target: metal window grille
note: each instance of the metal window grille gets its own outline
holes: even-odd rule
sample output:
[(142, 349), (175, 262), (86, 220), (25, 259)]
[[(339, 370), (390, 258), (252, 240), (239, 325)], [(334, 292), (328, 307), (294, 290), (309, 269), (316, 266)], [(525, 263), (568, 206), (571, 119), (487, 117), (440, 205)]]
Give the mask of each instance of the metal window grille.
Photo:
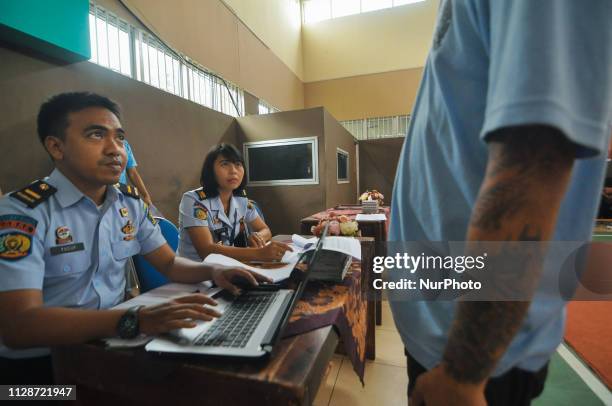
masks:
[(339, 122), (357, 139), (360, 140), (384, 138), (395, 137), (404, 137), (407, 132), (410, 120), (410, 115), (400, 115), (402, 116), (380, 117), (343, 121)]
[(264, 101), (260, 99), (259, 101), (258, 110), (258, 114), (262, 115), (264, 114), (268, 114), (273, 113), (281, 111), (280, 110), (272, 106)]
[(235, 117), (244, 115), (244, 91), (237, 86), (221, 79), (204, 68), (194, 63), (170, 49), (148, 33), (135, 27), (98, 5), (90, 3), (89, 23), (90, 27), (90, 39), (92, 54), (90, 61), (165, 91), (218, 111)]

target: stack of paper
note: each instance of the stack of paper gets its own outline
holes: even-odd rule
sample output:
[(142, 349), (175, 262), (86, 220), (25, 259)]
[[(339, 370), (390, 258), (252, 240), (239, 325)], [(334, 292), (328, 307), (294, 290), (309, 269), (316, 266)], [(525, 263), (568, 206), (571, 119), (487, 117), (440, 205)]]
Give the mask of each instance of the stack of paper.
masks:
[(377, 214), (365, 214), (361, 213), (356, 215), (356, 221), (385, 221), (386, 219), (386, 215), (381, 213)]
[[(337, 237), (333, 236), (331, 237), (326, 237), (323, 243), (323, 249), (326, 250), (340, 252), (351, 256), (357, 260), (361, 260), (361, 245), (359, 240), (351, 237)], [(302, 252), (312, 250), (315, 248), (318, 241), (318, 237), (306, 238), (295, 234), (292, 236), (294, 251)]]
[(211, 264), (242, 268), (250, 270), (254, 272), (270, 278), (274, 282), (278, 282), (287, 279), (291, 274), (297, 262), (297, 259), (282, 260), (278, 267), (270, 269), (261, 268), (247, 265), (235, 259), (219, 254), (210, 254), (202, 261), (207, 264)]

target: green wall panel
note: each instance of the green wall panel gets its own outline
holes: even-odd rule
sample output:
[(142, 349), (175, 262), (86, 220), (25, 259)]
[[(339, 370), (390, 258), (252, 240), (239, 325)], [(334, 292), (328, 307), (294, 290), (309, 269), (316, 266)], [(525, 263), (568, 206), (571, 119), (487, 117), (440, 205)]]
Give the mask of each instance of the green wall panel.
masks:
[(0, 0), (0, 40), (11, 45), (28, 48), (56, 59), (71, 62), (90, 59), (89, 29), (88, 24), (89, 0)]

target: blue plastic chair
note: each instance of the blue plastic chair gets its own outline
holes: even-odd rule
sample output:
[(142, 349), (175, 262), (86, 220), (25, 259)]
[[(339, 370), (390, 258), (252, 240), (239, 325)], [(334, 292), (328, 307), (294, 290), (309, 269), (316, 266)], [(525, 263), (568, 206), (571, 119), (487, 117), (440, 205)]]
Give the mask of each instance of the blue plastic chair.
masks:
[[(160, 273), (141, 255), (137, 255), (132, 257), (140, 285), (140, 292), (143, 293), (168, 283), (169, 281), (165, 276)], [(177, 227), (170, 221), (161, 217), (153, 217), (158, 221), (162, 234), (173, 251), (177, 250), (179, 233)]]

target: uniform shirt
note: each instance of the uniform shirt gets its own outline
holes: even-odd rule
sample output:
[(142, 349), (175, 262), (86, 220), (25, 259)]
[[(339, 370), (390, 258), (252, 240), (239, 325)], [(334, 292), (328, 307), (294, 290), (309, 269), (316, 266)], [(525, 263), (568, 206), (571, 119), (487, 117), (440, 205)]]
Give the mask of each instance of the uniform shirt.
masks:
[(137, 166), (137, 162), (134, 156), (130, 145), (127, 140), (124, 140), (124, 147), (126, 151), (127, 160), (126, 165), (120, 176), (120, 178), (119, 182), (124, 184), (128, 184), (127, 171), (129, 169)]
[(236, 238), (243, 229), (247, 238), (249, 233), (247, 225), (259, 217), (254, 205), (246, 197), (232, 196), (230, 202), (229, 215), (226, 215), (220, 197), (206, 198), (201, 188), (184, 193), (179, 208), (179, 244), (177, 254), (195, 261), (202, 261), (189, 236), (186, 228), (193, 227), (208, 227), (212, 235), (214, 242), (230, 246), (235, 245)]
[[(83, 194), (56, 168), (44, 181), (58, 190), (33, 209), (8, 194), (0, 199), (0, 288), (1, 292), (23, 289), (38, 289), (42, 291), (45, 306), (92, 309), (110, 308), (123, 300), (126, 280), (125, 275), (126, 260), (136, 254), (146, 254), (165, 244), (165, 239), (141, 200), (125, 195), (114, 187), (108, 187), (104, 202), (100, 208), (91, 200)], [(0, 356), (18, 356), (18, 352), (0, 347)]]
[[(571, 0), (519, 0), (513, 1), (457, 0), (441, 2), (432, 48), (427, 60), (409, 131), (400, 156), (393, 194), (389, 241), (464, 241), (471, 213), (484, 177), (488, 153), (485, 139), (492, 131), (509, 126), (540, 124), (554, 126), (579, 147), (568, 190), (562, 202), (553, 240), (572, 241), (590, 241), (604, 174), (605, 154), (609, 140), (612, 108), (611, 90), (612, 42), (612, 1), (596, 0), (585, 3)], [(390, 294), (390, 304), (397, 326), (406, 348), (417, 361), (429, 369), (440, 362), (456, 307), (452, 302), (428, 302), (402, 301), (400, 290)], [(495, 377), (514, 367), (534, 371), (542, 367), (561, 342), (564, 326), (564, 301), (540, 300), (537, 295), (521, 328), (495, 369)], [(401, 278), (403, 272), (390, 272), (390, 279)]]

